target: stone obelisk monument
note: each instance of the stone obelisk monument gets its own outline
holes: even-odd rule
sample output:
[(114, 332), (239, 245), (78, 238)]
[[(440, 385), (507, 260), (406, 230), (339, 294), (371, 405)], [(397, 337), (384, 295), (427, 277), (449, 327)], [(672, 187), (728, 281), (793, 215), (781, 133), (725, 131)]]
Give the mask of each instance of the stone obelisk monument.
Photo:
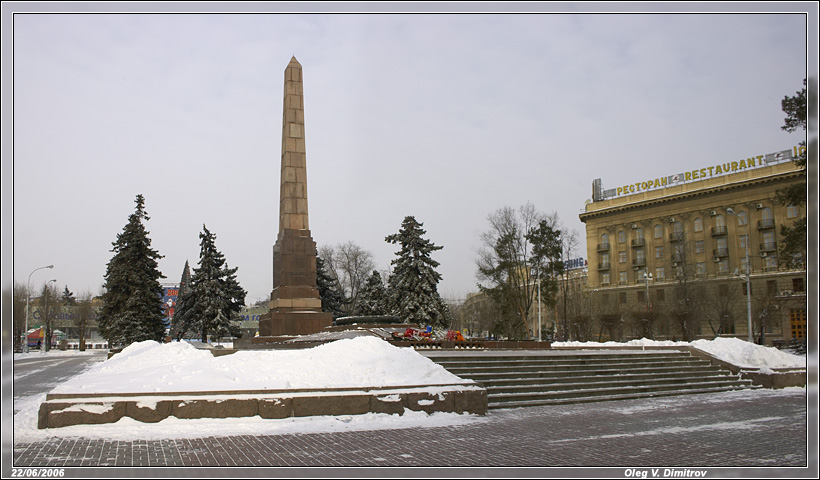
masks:
[(294, 56), (285, 70), (279, 216), (279, 232), (273, 251), (273, 289), (269, 306), (271, 311), (260, 318), (259, 331), (261, 337), (315, 334), (332, 323), (332, 314), (322, 312), (321, 301), (316, 283), (316, 245), (310, 234), (308, 218), (307, 186), (302, 67)]

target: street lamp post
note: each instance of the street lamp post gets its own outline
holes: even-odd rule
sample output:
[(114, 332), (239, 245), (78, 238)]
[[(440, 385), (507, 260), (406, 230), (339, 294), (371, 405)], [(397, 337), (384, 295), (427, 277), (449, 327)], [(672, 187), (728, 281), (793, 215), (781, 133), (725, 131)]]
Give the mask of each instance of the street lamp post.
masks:
[[(746, 253), (745, 264), (746, 290), (747, 304), (747, 318), (748, 340), (750, 343), (754, 343), (753, 336), (751, 305), (750, 270), (751, 272), (750, 255), (749, 246), (750, 242), (750, 238), (748, 230), (748, 215), (743, 220), (745, 236), (745, 255)], [(730, 207), (725, 210), (728, 215), (736, 215), (735, 211)]]
[(541, 297), (540, 278), (540, 274), (538, 269), (536, 269), (536, 281), (538, 293), (538, 341), (540, 342), (542, 341), (541, 326)]
[[(45, 352), (50, 350), (50, 339), (51, 341), (50, 322), (48, 316), (48, 309), (47, 302), (48, 296), (44, 291), (44, 299), (45, 321), (45, 328), (43, 332), (43, 341), (41, 345), (41, 352)], [(43, 290), (47, 290), (48, 284), (57, 281), (55, 278), (46, 282), (46, 288)]]
[(28, 343), (28, 326), (29, 310), (30, 288), (30, 281), (32, 274), (41, 269), (53, 269), (54, 265), (47, 265), (49, 266), (40, 267), (31, 272), (28, 277), (27, 286), (26, 319), (25, 317), (24, 346), (24, 352), (27, 353), (29, 352)]
[(647, 273), (649, 272), (644, 271), (644, 277), (646, 285), (646, 297), (645, 295), (646, 305), (647, 315), (648, 315), (651, 308), (651, 304), (649, 294), (649, 282), (653, 277), (652, 273)]

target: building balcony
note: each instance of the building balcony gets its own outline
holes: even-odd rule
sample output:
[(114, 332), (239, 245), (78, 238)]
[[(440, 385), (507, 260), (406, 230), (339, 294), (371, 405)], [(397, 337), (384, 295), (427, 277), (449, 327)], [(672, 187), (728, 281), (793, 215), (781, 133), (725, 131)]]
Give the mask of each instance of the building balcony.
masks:
[(728, 230), (726, 226), (717, 226), (711, 228), (711, 234), (713, 237), (716, 236), (723, 236), (727, 235), (728, 231)]
[(631, 246), (634, 247), (640, 247), (645, 246), (646, 243), (645, 238), (637, 238), (631, 240)]
[(598, 244), (597, 247), (597, 251), (609, 251), (610, 249), (610, 244), (608, 243), (604, 243), (602, 244)]
[(598, 270), (610, 270), (610, 262), (601, 262), (599, 263), (598, 264)]
[(632, 260), (632, 264), (634, 267), (638, 267), (645, 266), (646, 264), (646, 259), (644, 258), (637, 258)]
[(775, 223), (774, 219), (764, 219), (757, 222), (759, 231), (760, 230), (769, 229), (774, 229), (775, 227)]
[(717, 249), (713, 249), (713, 257), (720, 258), (729, 256), (729, 249), (727, 248), (715, 248)]
[(669, 238), (671, 242), (679, 242), (684, 240), (684, 233), (682, 232), (673, 232), (669, 234)]
[(766, 242), (759, 244), (759, 250), (762, 252), (773, 252), (777, 250), (777, 243), (775, 242)]

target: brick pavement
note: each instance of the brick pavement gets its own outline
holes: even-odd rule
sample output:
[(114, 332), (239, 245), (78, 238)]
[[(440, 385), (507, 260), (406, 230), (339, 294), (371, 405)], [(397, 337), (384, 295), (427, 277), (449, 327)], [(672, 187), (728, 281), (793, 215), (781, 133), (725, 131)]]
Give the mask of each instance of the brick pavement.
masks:
[[(14, 446), (14, 466), (51, 467), (59, 466), (244, 467), (558, 467), (692, 467), (817, 467), (816, 454), (807, 459), (807, 395), (738, 395), (727, 402), (725, 393), (567, 405), (491, 411), (483, 421), (458, 426), (307, 434), (255, 435), (138, 441), (113, 441), (98, 439), (60, 439)], [(798, 476), (807, 469), (788, 470), (790, 476)], [(475, 476), (478, 471), (466, 468), (460, 472)], [(812, 423), (816, 427), (816, 411), (812, 410)]]

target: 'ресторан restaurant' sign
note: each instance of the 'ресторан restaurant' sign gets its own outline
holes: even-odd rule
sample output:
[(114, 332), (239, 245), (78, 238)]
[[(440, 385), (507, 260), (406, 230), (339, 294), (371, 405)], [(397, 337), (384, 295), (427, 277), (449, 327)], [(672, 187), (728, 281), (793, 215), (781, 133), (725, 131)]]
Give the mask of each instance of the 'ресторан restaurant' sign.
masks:
[(601, 189), (600, 179), (593, 181), (593, 201), (598, 201), (618, 196), (641, 192), (648, 190), (691, 181), (701, 180), (711, 177), (739, 171), (793, 159), (805, 153), (806, 147), (796, 146), (792, 149), (753, 157), (742, 160), (723, 163), (668, 176), (646, 180), (606, 190)]

